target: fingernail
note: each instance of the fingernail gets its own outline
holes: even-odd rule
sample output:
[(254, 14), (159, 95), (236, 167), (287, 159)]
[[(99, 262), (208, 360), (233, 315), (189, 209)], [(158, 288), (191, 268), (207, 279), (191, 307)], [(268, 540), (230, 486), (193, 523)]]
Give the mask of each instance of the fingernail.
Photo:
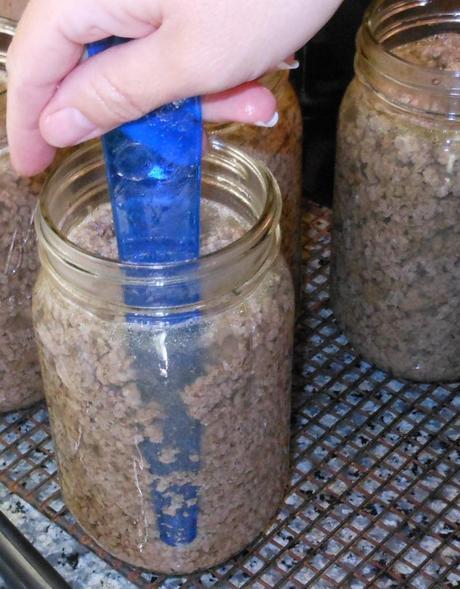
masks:
[(68, 107), (55, 112), (47, 116), (41, 126), (42, 133), (46, 141), (50, 144), (56, 147), (65, 147), (77, 144), (89, 139), (96, 137), (100, 134), (100, 130), (77, 109), (72, 107)]
[(270, 120), (265, 122), (263, 121), (256, 122), (255, 125), (261, 127), (271, 128), (276, 126), (279, 120), (279, 114), (280, 113), (276, 112)]
[(300, 64), (298, 60), (292, 60), (288, 62), (286, 61), (281, 62), (277, 67), (277, 69), (282, 70), (294, 70), (299, 68)]

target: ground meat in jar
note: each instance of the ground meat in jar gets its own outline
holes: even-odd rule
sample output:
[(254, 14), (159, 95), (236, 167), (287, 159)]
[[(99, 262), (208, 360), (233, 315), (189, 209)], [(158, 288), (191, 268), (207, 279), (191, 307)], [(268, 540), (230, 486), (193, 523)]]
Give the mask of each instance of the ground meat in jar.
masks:
[[(182, 340), (194, 343), (194, 321), (200, 324), (199, 362), (201, 369), (191, 382), (185, 383), (179, 395), (190, 419), (194, 419), (202, 431), (200, 456), (191, 457), (201, 464), (195, 473), (173, 472), (160, 477), (152, 472), (144, 444), (162, 444), (166, 438), (164, 405), (156, 398), (145, 399), (126, 335), (126, 322), (93, 313), (80, 302), (61, 294), (59, 287), (41, 274), (34, 293), (34, 316), (42, 363), (47, 400), (59, 459), (61, 482), (67, 506), (90, 535), (110, 553), (135, 565), (168, 573), (185, 572), (206, 568), (226, 559), (249, 543), (271, 521), (283, 496), (288, 473), (289, 404), (293, 310), (292, 288), (287, 267), (280, 256), (256, 288), (233, 306), (213, 314), (170, 325), (168, 336), (179, 347)], [(198, 535), (192, 542), (173, 547), (161, 541), (157, 514), (152, 503), (152, 485), (159, 494), (191, 483), (199, 489)], [(248, 228), (240, 217), (219, 205), (206, 203), (202, 208), (202, 254), (218, 249), (240, 237)], [(117, 254), (109, 205), (102, 205), (69, 233), (71, 240), (79, 246), (113, 258)], [(184, 507), (181, 493), (169, 494), (165, 514), (172, 517)], [(157, 459), (167, 468), (178, 450), (166, 444)], [(161, 331), (149, 325), (152, 349), (163, 340)], [(142, 338), (142, 325), (131, 327)], [(195, 500), (190, 499), (190, 509), (195, 507)], [(167, 355), (174, 363), (174, 354)]]
[(392, 53), (396, 56), (409, 63), (443, 71), (460, 71), (460, 35), (457, 33), (441, 33), (420, 39), (420, 40), (402, 45), (393, 49)]
[[(381, 367), (399, 376), (422, 381), (455, 380), (460, 377), (460, 266), (458, 253), (460, 241), (460, 218), (458, 204), (460, 193), (460, 130), (457, 123), (440, 124), (439, 120), (393, 108), (359, 80), (353, 80), (342, 103), (338, 139), (335, 190), (331, 297), (337, 318), (358, 351)], [(458, 68), (460, 64), (460, 36), (454, 33), (437, 35), (399, 47), (392, 52), (409, 62), (428, 67)]]
[(239, 147), (253, 157), (264, 162), (274, 175), (280, 187), (283, 203), (280, 225), (282, 234), (281, 250), (293, 275), (296, 295), (299, 296), (300, 288), (300, 272), (301, 256), (300, 225), (302, 201), (302, 136), (303, 124), (300, 106), (295, 90), (287, 79), (287, 74), (279, 73), (280, 79), (274, 88), (267, 79), (267, 84), (276, 95), (279, 120), (274, 128), (266, 128), (253, 125), (237, 124), (211, 125), (207, 127), (209, 134), (218, 136), (226, 142)]
[(33, 215), (37, 202), (37, 196), (42, 184), (42, 177), (33, 179), (19, 178), (11, 168), (8, 155), (0, 156), (0, 305), (0, 412), (15, 410), (32, 404), (43, 397), (38, 360), (32, 327), (31, 306), (32, 288), (36, 278), (39, 266), (33, 222)]

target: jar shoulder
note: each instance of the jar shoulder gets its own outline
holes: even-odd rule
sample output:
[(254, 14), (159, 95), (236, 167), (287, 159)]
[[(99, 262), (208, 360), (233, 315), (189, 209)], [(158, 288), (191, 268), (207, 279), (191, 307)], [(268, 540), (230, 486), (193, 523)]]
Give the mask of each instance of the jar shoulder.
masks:
[(349, 85), (343, 97), (339, 111), (338, 134), (339, 138), (348, 130), (351, 125), (371, 133), (386, 133), (391, 132), (398, 135), (418, 135), (431, 142), (445, 142), (454, 149), (459, 149), (455, 144), (460, 142), (460, 122), (443, 116), (426, 114), (400, 108), (396, 106), (359, 77), (355, 76)]

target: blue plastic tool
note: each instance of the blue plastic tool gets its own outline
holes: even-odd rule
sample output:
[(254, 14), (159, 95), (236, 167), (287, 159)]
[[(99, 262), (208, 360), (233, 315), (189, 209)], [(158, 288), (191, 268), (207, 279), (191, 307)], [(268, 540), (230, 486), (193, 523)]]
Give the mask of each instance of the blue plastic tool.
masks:
[[(103, 141), (109, 186), (112, 203), (120, 259), (125, 262), (152, 263), (174, 262), (199, 258), (199, 223), (202, 129), (200, 98), (192, 98), (167, 105), (133, 122), (125, 124), (105, 135)], [(90, 45), (88, 52), (90, 56), (127, 40), (116, 38), (111, 38)]]
[[(200, 98), (192, 98), (167, 105), (133, 122), (125, 124), (105, 135), (102, 140), (120, 261), (145, 264), (175, 262), (197, 259), (199, 255), (200, 233), (200, 195), (202, 130)], [(163, 439), (159, 444), (145, 437), (140, 447), (154, 477), (152, 499), (162, 541), (173, 547), (192, 542), (196, 538), (199, 512), (199, 489), (196, 485), (172, 483), (165, 489), (161, 478), (176, 473), (198, 473), (200, 466), (201, 424), (189, 415), (180, 394), (184, 387), (194, 381), (200, 372), (199, 330), (193, 324), (187, 329), (180, 327), (180, 337), (173, 336), (180, 324), (190, 319), (190, 314), (160, 321), (138, 311), (127, 316), (130, 333), (130, 347), (136, 362), (136, 379), (145, 403), (153, 399), (161, 404), (165, 417), (163, 423)], [(157, 302), (175, 305), (194, 302), (199, 294), (199, 284), (188, 289), (164, 286)], [(124, 295), (127, 305), (141, 308), (152, 294), (141, 287), (126, 287)], [(111, 38), (89, 45), (89, 57), (127, 40), (119, 38)], [(164, 459), (163, 452), (173, 449), (174, 461)], [(168, 370), (168, 357), (173, 359), (174, 370)], [(141, 276), (143, 271), (133, 268), (132, 275)], [(162, 338), (162, 350), (158, 350), (158, 333)]]

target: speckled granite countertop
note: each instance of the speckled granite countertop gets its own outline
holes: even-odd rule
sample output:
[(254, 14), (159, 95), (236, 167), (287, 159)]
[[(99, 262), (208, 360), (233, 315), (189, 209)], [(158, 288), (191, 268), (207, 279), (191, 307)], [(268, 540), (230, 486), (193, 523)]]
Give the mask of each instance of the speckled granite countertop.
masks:
[[(107, 564), (93, 553), (84, 547), (67, 533), (19, 497), (9, 492), (5, 486), (0, 483), (0, 509), (8, 518), (68, 582), (75, 589), (135, 589), (134, 585), (117, 573)], [(0, 589), (11, 589), (4, 584), (0, 577)]]

